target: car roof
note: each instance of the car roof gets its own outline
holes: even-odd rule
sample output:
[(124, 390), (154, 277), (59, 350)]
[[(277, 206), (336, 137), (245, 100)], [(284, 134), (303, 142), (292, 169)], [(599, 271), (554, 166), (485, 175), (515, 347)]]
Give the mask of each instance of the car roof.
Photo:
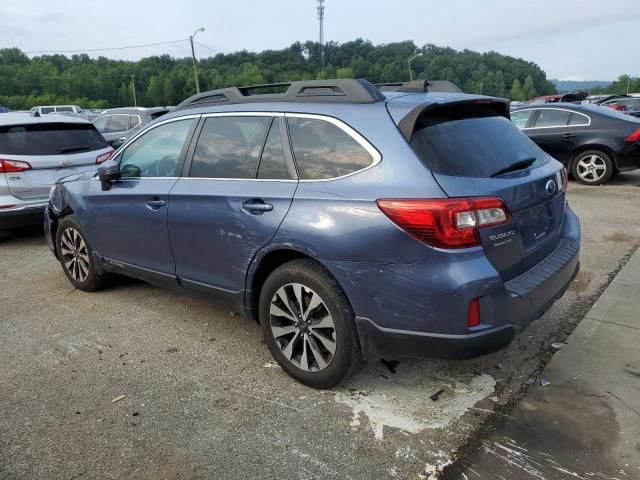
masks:
[(0, 126), (21, 125), (55, 123), (88, 124), (91, 123), (79, 117), (75, 117), (66, 115), (50, 114), (39, 116), (35, 116), (30, 113), (14, 112), (8, 112), (0, 116)]
[(153, 113), (158, 111), (169, 110), (169, 108), (165, 107), (118, 107), (116, 108), (108, 109), (103, 112), (103, 114), (116, 113), (139, 113), (146, 112)]

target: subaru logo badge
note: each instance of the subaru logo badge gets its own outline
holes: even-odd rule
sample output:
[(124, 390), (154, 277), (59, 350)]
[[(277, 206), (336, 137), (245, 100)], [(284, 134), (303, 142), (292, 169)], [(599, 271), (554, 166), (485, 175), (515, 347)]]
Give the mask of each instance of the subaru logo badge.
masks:
[(557, 190), (557, 185), (555, 181), (553, 180), (548, 180), (545, 186), (546, 191), (551, 195), (555, 194)]

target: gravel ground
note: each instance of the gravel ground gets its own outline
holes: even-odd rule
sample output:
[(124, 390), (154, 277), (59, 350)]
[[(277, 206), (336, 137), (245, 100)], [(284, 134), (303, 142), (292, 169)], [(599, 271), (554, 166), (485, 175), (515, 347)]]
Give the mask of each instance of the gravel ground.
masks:
[[(393, 373), (383, 362), (372, 362), (345, 386), (329, 391), (316, 391), (295, 383), (274, 365), (256, 324), (204, 299), (178, 295), (137, 281), (123, 281), (109, 289), (90, 294), (72, 289), (45, 243), (39, 229), (22, 231), (0, 241), (0, 331), (0, 479), (140, 478), (144, 479), (239, 478), (338, 479), (431, 478), (481, 433), (494, 415), (506, 413), (522, 394), (530, 375), (541, 368), (553, 353), (549, 343), (566, 337), (610, 279), (621, 260), (640, 240), (640, 173), (622, 174), (605, 187), (584, 187), (570, 183), (569, 201), (583, 222), (582, 270), (567, 294), (505, 350), (470, 362), (400, 361)], [(435, 402), (428, 397), (443, 388), (441, 398)]]

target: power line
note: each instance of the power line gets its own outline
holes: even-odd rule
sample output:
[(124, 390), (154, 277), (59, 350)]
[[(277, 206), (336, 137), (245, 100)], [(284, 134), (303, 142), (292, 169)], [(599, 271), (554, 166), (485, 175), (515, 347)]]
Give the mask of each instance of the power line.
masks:
[(131, 49), (163, 45), (179, 43), (184, 42), (189, 40), (185, 38), (185, 39), (147, 44), (127, 46), (104, 48), (87, 49), (69, 50), (47, 50), (33, 51), (23, 52), (26, 54), (55, 53), (68, 53), (89, 52), (119, 50)]
[(205, 49), (209, 50), (213, 53), (216, 54), (221, 53), (211, 48), (206, 45), (196, 41), (193, 42), (200, 46), (205, 48)]

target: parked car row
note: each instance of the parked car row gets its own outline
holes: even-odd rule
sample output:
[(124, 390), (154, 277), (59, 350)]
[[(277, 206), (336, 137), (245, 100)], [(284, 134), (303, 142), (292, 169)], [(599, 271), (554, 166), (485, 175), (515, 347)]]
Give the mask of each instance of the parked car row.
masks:
[(579, 269), (580, 224), (566, 202), (567, 172), (556, 158), (582, 183), (598, 186), (617, 172), (640, 167), (640, 120), (601, 106), (568, 103), (530, 104), (510, 110), (508, 100), (436, 91), (432, 83), (386, 85), (383, 92), (362, 79), (293, 82), (283, 94), (259, 95), (260, 87), (224, 89), (200, 94), (183, 101), (176, 109), (112, 109), (92, 122), (57, 114), (5, 114), (0, 119), (0, 227), (42, 220), (43, 206), (47, 240), (71, 284), (88, 292), (102, 288), (109, 273), (120, 273), (179, 290), (193, 290), (224, 300), (259, 321), (267, 346), (285, 371), (304, 384), (325, 389), (342, 381), (364, 360), (384, 355), (468, 358), (501, 348), (562, 295)]

